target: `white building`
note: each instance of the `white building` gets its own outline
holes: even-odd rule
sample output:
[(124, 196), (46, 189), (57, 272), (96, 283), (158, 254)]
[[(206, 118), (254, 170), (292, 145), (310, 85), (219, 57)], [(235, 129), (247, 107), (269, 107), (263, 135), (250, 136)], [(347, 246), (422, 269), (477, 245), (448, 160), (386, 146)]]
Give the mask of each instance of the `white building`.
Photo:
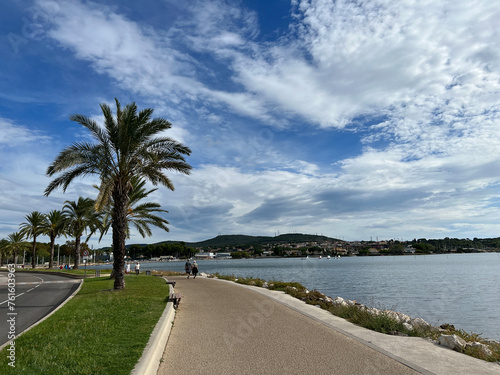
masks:
[(213, 259), (215, 256), (215, 254), (211, 252), (202, 252), (195, 254), (195, 258), (198, 259)]

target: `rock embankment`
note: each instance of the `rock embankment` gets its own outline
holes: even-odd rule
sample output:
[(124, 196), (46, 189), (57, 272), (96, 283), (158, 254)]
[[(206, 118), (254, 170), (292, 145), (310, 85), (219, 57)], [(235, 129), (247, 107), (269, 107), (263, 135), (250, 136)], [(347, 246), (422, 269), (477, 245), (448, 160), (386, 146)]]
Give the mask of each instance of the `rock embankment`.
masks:
[[(334, 305), (349, 306), (354, 306), (369, 313), (371, 316), (378, 316), (383, 314), (389, 317), (398, 323), (401, 323), (406, 330), (410, 332), (414, 331), (422, 333), (425, 332), (425, 336), (429, 338), (434, 337), (434, 341), (453, 350), (464, 353), (469, 349), (480, 354), (481, 357), (486, 358), (494, 355), (491, 347), (500, 346), (500, 342), (493, 340), (483, 340), (487, 343), (476, 341), (467, 341), (455, 334), (455, 326), (448, 324), (444, 324), (439, 327), (435, 327), (421, 318), (414, 318), (402, 313), (389, 310), (380, 310), (376, 308), (366, 306), (357, 302), (339, 297), (333, 298), (324, 295), (318, 299), (322, 302), (330, 303)], [(398, 335), (405, 334), (400, 332), (390, 332)], [(307, 290), (306, 294), (311, 294)]]

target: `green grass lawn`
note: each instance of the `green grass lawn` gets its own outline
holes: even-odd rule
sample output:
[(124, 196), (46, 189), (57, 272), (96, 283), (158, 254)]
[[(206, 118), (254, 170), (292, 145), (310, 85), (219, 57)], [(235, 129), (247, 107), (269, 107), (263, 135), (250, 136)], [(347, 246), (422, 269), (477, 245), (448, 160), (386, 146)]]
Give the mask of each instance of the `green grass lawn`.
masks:
[(113, 290), (113, 280), (104, 277), (85, 280), (80, 292), (62, 308), (48, 319), (21, 336), (15, 341), (15, 368), (9, 367), (6, 347), (0, 354), (0, 374), (117, 374), (129, 374), (141, 356), (150, 336), (166, 305), (169, 288), (162, 278), (142, 275), (125, 277), (126, 289), (117, 291)]

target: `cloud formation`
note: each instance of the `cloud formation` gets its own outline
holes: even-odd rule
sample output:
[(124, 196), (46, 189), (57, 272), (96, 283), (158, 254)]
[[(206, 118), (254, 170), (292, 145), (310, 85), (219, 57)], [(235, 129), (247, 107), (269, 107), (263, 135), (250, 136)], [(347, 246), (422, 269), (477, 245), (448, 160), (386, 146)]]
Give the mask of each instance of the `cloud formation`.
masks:
[[(500, 167), (500, 31), (497, 26), (500, 9), (489, 0), (467, 1), (368, 1), (292, 0), (288, 12), (274, 18), (289, 21), (287, 28), (264, 20), (265, 5), (235, 1), (145, 2), (140, 17), (134, 13), (134, 4), (71, 0), (34, 0), (29, 26), (54, 57), (53, 67), (64, 70), (73, 63), (83, 64), (81, 81), (88, 79), (98, 88), (134, 99), (175, 123), (171, 135), (193, 148), (192, 164), (195, 168), (191, 176), (173, 176), (176, 192), (159, 191), (157, 197), (169, 212), (172, 233), (168, 236), (188, 240), (203, 239), (221, 233), (270, 234), (275, 232), (298, 231), (341, 236), (347, 239), (365, 239), (369, 237), (485, 237), (498, 235)], [(52, 134), (31, 126), (30, 117), (16, 118), (14, 113), (0, 120), (4, 136), (0, 141), (4, 158), (17, 151), (20, 164), (29, 165), (35, 175), (43, 176), (43, 167), (61, 148), (75, 140), (78, 134)], [(35, 155), (19, 151), (25, 142), (48, 142), (52, 147), (32, 165)], [(26, 182), (14, 169), (3, 168), (1, 177), (21, 186)], [(93, 102), (92, 116), (98, 116), (97, 103), (114, 99), (88, 95), (80, 112)], [(13, 198), (2, 198), (4, 207), (13, 207)], [(62, 118), (67, 105), (55, 104)], [(84, 181), (74, 193), (86, 191)], [(13, 220), (2, 218), (12, 228)]]

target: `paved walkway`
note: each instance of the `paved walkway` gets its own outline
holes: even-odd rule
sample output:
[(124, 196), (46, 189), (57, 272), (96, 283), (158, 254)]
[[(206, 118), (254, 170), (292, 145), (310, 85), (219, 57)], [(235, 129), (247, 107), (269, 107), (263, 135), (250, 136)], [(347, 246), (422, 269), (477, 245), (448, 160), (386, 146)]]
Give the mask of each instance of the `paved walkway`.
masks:
[(157, 375), (178, 374), (243, 374), (269, 374), (329, 374), (344, 375), (361, 374), (372, 375), (377, 374), (392, 375), (418, 374), (419, 373), (393, 359), (302, 314), (253, 290), (217, 280), (202, 278), (173, 277), (168, 279), (177, 280), (175, 291), (182, 293), (182, 300), (176, 314), (175, 322)]

